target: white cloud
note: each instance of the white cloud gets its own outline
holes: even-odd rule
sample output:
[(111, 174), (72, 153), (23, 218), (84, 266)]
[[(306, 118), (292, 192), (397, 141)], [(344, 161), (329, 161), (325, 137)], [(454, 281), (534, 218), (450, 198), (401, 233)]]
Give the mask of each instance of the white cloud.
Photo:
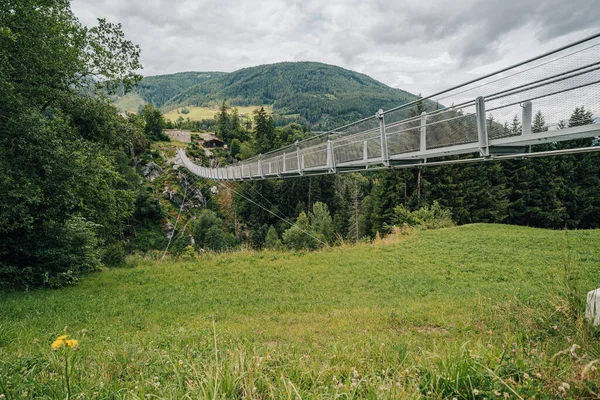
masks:
[(426, 95), (486, 72), (535, 55), (588, 34), (595, 29), (600, 18), (600, 8), (595, 0), (551, 0), (539, 1), (469, 0), (441, 1), (376, 0), (369, 2), (354, 0), (333, 0), (326, 2), (314, 0), (264, 0), (260, 2), (203, 0), (74, 0), (71, 6), (84, 25), (93, 25), (96, 18), (104, 17), (113, 22), (121, 22), (128, 38), (142, 47), (143, 75), (151, 75), (193, 70), (202, 71), (230, 71), (254, 65), (284, 61), (319, 61), (359, 71), (391, 86)]

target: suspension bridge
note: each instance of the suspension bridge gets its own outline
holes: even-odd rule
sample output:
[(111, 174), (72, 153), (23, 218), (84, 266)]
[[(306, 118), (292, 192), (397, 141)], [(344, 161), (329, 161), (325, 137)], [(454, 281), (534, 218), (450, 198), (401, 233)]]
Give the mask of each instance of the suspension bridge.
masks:
[[(559, 150), (536, 151), (536, 145), (587, 138), (597, 138), (600, 134), (600, 125), (593, 121), (575, 126), (564, 126), (574, 109), (583, 105), (595, 115), (600, 115), (600, 33), (467, 82), (386, 111), (378, 110), (374, 115), (279, 149), (231, 165), (206, 167), (196, 164), (188, 158), (184, 150), (178, 148), (178, 154), (186, 168), (197, 176), (218, 181), (238, 181), (272, 179), (373, 170), (387, 168), (403, 168), (554, 155), (599, 151), (600, 146), (579, 147)], [(536, 112), (542, 112), (548, 129), (541, 132), (534, 128), (533, 119)]]

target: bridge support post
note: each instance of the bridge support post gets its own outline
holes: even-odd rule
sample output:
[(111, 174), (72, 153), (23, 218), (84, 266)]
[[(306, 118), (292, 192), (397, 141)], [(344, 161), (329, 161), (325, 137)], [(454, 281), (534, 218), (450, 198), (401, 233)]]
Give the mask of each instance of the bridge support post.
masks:
[(327, 166), (330, 172), (335, 172), (335, 165), (334, 152), (333, 143), (331, 139), (330, 138), (327, 142)]
[(363, 161), (367, 161), (368, 159), (368, 143), (365, 139), (365, 141), (363, 141)]
[(284, 151), (283, 156), (283, 164), (282, 168), (283, 168), (282, 172), (285, 173), (286, 171), (286, 154)]
[(422, 152), (426, 151), (426, 130), (427, 118), (427, 114), (424, 110), (421, 115), (420, 124), (420, 151)]
[(262, 158), (262, 154), (259, 155), (258, 163), (258, 167), (259, 173), (262, 179), (266, 178), (265, 177), (263, 169)]
[(478, 132), (479, 144), (480, 155), (484, 157), (489, 156), (489, 141), (488, 137), (486, 116), (485, 107), (485, 103), (484, 98), (480, 96), (476, 100), (477, 128)]
[(385, 131), (385, 127), (384, 114), (382, 108), (377, 111), (376, 116), (379, 120), (380, 128), (381, 156), (382, 162), (385, 167), (389, 166), (389, 157), (387, 143), (387, 139)]
[(276, 163), (276, 175), (279, 177), (281, 177), (280, 169), (279, 164), (279, 160), (276, 159), (275, 161)]
[(528, 101), (522, 104), (522, 134), (524, 135), (528, 135), (532, 134), (532, 102)]
[(299, 145), (299, 141), (297, 140), (295, 143), (296, 148), (297, 166), (298, 171), (299, 175), (303, 175), (303, 163), (301, 159), (301, 154)]

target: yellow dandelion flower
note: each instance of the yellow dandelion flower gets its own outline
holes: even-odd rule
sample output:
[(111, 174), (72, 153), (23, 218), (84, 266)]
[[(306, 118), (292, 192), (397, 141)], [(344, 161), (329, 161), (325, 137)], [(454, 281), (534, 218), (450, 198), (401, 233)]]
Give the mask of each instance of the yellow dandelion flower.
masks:
[(63, 339), (56, 339), (51, 345), (52, 349), (56, 350), (65, 346), (65, 340)]
[(66, 340), (68, 337), (68, 335), (62, 335), (58, 337), (57, 336), (57, 340)]
[(67, 347), (74, 348), (78, 347), (78, 340), (72, 339), (70, 339), (65, 341)]

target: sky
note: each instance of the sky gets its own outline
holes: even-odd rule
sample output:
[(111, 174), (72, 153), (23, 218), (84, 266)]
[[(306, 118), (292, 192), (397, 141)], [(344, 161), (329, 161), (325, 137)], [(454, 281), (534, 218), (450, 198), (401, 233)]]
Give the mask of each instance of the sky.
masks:
[(141, 46), (145, 76), (188, 71), (233, 71), (241, 68), (284, 61), (319, 61), (364, 73), (390, 86), (425, 96), (483, 74), (534, 56), (597, 32), (600, 25), (600, 2), (596, 0), (430, 0), (426, 1), (390, 0), (320, 0), (270, 0), (254, 1), (232, 0), (72, 0), (72, 10), (84, 25), (93, 26), (98, 18), (121, 24), (128, 39)]

